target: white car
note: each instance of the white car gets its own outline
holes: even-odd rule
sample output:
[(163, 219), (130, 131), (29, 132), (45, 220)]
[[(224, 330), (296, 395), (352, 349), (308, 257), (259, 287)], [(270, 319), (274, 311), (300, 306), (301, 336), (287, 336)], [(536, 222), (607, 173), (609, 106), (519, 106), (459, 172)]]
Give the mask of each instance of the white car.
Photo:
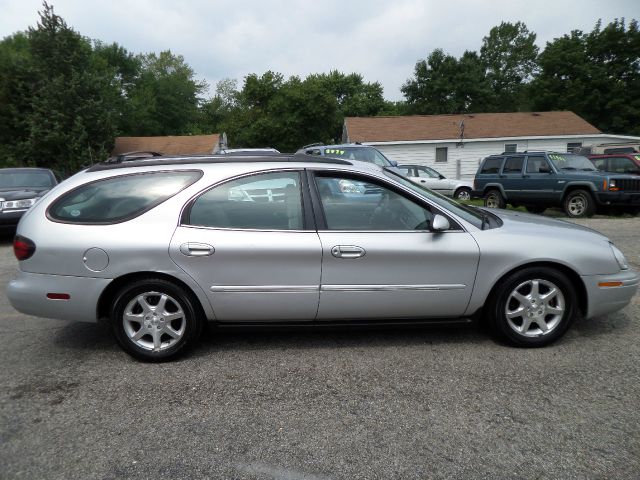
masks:
[(412, 181), (420, 185), (447, 196), (462, 200), (467, 200), (471, 199), (471, 193), (473, 189), (473, 183), (469, 181), (453, 179), (449, 179), (432, 168), (421, 165), (400, 165), (396, 168), (405, 176)]

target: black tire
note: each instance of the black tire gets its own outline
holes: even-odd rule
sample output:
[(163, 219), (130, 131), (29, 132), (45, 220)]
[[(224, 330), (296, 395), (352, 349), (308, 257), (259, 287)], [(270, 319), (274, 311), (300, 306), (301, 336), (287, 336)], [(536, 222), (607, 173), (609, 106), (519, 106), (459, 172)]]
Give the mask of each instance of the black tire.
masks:
[(595, 212), (595, 203), (590, 193), (585, 190), (580, 189), (578, 190), (574, 190), (568, 193), (563, 202), (563, 209), (566, 215), (571, 218), (576, 218), (591, 217)]
[[(158, 362), (176, 358), (199, 339), (203, 328), (203, 319), (194, 296), (181, 287), (167, 280), (156, 278), (150, 278), (132, 282), (121, 289), (116, 295), (110, 315), (110, 321), (113, 333), (120, 346), (131, 356), (144, 361)], [(139, 329), (135, 328), (139, 323)], [(142, 336), (135, 340), (138, 335)]]
[[(522, 347), (543, 347), (559, 339), (567, 330), (578, 315), (577, 296), (575, 290), (570, 281), (562, 272), (549, 267), (530, 267), (512, 273), (496, 286), (489, 301), (488, 318), (490, 327), (496, 336), (512, 345)], [(553, 287), (558, 293), (552, 294), (546, 299), (540, 297), (552, 292)], [(533, 286), (537, 282), (539, 295), (535, 295)], [(508, 318), (507, 312), (512, 313), (511, 318)], [(517, 292), (521, 297), (513, 296)], [(546, 331), (542, 326), (546, 324)], [(520, 307), (524, 309), (519, 313)]]
[(528, 212), (536, 214), (540, 214), (544, 212), (547, 208), (543, 206), (531, 205), (526, 205), (525, 208)]
[(484, 199), (484, 206), (490, 208), (498, 208), (502, 209), (506, 207), (506, 203), (499, 190), (491, 189), (485, 194)]
[(465, 187), (461, 187), (456, 190), (454, 194), (454, 198), (458, 200), (471, 200), (472, 196), (471, 195), (471, 189)]

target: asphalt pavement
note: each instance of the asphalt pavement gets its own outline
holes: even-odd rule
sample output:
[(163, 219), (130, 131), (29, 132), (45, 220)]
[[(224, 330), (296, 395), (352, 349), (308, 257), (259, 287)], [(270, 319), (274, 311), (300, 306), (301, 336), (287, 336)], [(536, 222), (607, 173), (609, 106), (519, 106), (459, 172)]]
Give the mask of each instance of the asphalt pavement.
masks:
[[(577, 322), (560, 342), (544, 349), (517, 349), (498, 344), (478, 325), (376, 331), (209, 333), (190, 354), (173, 363), (147, 364), (133, 360), (117, 347), (106, 326), (27, 317), (13, 310), (3, 292), (17, 265), (7, 235), (0, 244), (0, 479), (185, 479), (200, 478), (321, 479), (556, 478), (561, 479), (640, 478), (640, 296), (636, 296), (627, 308), (614, 314)], [(640, 267), (640, 217), (579, 221), (608, 235), (624, 251), (636, 268)]]

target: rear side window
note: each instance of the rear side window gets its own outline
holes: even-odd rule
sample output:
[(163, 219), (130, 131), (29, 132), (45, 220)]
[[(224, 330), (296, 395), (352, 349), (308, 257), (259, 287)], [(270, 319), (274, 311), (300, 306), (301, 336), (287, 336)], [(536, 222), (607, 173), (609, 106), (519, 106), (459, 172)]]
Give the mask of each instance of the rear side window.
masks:
[(257, 174), (224, 183), (214, 187), (197, 198), (190, 207), (184, 224), (215, 228), (274, 230), (303, 230), (303, 214), (300, 175), (296, 172), (275, 172), (273, 173)]
[(117, 223), (134, 218), (158, 205), (198, 180), (203, 173), (199, 171), (176, 171), (174, 172), (154, 172), (113, 177), (85, 184), (64, 194), (49, 207), (48, 216), (53, 220), (67, 223), (88, 224), (106, 224)]
[(503, 160), (503, 158), (487, 158), (484, 163), (480, 172), (484, 174), (493, 174), (498, 173)]
[(524, 161), (524, 157), (508, 157), (506, 161), (503, 169), (503, 173), (521, 173)]

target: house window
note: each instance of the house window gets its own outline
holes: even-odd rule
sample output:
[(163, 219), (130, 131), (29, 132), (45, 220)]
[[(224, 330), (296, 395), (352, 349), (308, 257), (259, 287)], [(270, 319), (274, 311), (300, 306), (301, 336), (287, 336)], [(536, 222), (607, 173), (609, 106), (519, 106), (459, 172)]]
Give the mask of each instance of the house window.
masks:
[(435, 158), (436, 163), (445, 163), (447, 162), (447, 158), (448, 148), (446, 147), (437, 147), (436, 150), (436, 160)]
[(582, 147), (582, 142), (568, 142), (567, 145), (567, 153), (573, 153), (578, 149)]
[(518, 145), (516, 144), (518, 143), (512, 143), (510, 144), (505, 144), (504, 147), (504, 153), (512, 153), (517, 152)]

